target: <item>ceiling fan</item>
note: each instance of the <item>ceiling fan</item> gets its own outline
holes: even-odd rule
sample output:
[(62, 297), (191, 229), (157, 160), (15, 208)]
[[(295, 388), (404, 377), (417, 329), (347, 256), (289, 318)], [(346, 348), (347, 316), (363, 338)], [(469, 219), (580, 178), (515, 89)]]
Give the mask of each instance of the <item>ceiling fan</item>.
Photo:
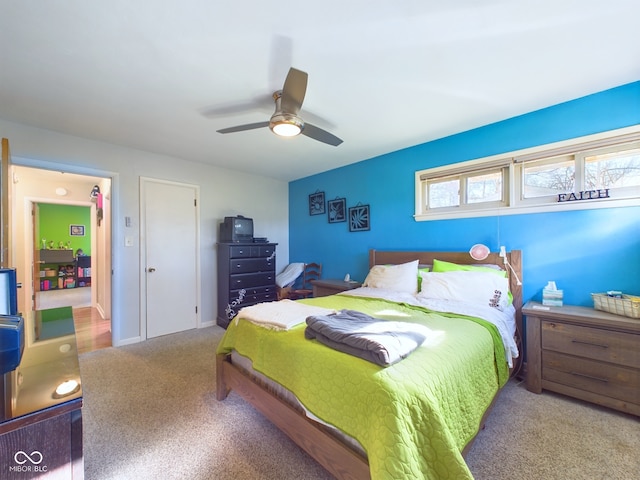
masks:
[(298, 115), (306, 93), (308, 74), (292, 67), (288, 73), (283, 88), (273, 93), (273, 98), (275, 102), (275, 111), (270, 120), (220, 129), (216, 132), (223, 134), (232, 133), (266, 127), (270, 128), (278, 136), (291, 137), (301, 134), (321, 142), (334, 146), (338, 146), (343, 142), (340, 138), (321, 128), (306, 122)]

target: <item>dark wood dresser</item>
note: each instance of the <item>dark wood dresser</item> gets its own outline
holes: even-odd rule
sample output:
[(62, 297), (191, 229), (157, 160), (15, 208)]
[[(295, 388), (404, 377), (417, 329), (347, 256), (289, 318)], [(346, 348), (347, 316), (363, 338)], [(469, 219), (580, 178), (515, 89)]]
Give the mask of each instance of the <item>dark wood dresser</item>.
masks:
[[(33, 313), (25, 317), (25, 324), (29, 332), (20, 364), (13, 370), (0, 376), (0, 479), (84, 479), (82, 431), (82, 390), (78, 357), (71, 308), (66, 306), (69, 316), (52, 315), (56, 319), (49, 321), (58, 323), (52, 330), (56, 331), (60, 328), (65, 333), (60, 336), (52, 336), (42, 340), (37, 329), (41, 317)], [(43, 325), (45, 331), (51, 325)]]
[(522, 311), (526, 315), (527, 389), (540, 394), (543, 389), (550, 390), (635, 415), (640, 416), (640, 320), (616, 315), (586, 307), (570, 306), (548, 307), (535, 302), (527, 302)]
[(217, 252), (218, 267), (217, 276), (217, 324), (225, 329), (236, 315), (240, 308), (262, 302), (278, 300), (275, 281), (276, 249), (276, 243), (217, 243)]

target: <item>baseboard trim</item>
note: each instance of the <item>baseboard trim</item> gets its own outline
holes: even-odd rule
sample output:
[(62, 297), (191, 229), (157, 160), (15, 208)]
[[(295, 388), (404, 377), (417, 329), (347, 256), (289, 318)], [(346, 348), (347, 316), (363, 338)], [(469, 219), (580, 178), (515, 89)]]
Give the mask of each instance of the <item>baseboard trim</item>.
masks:
[(131, 337), (129, 338), (116, 341), (113, 341), (113, 345), (114, 347), (118, 347), (128, 345), (139, 343), (143, 340), (140, 338), (142, 337), (139, 336), (135, 337)]

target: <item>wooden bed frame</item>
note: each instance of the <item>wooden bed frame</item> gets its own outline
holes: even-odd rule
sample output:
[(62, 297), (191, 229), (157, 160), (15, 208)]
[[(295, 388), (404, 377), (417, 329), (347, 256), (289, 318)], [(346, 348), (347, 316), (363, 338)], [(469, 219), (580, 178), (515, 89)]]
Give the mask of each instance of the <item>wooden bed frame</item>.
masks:
[[(222, 354), (216, 358), (216, 398), (220, 401), (224, 400), (232, 389), (259, 411), (339, 480), (370, 479), (368, 460), (330, 432), (327, 427), (310, 419), (306, 415), (290, 405), (268, 389), (255, 381), (243, 370), (233, 364), (230, 355)], [(385, 251), (369, 250), (369, 267), (380, 264), (401, 264), (418, 259), (421, 265), (431, 265), (434, 259), (461, 264), (496, 264), (507, 270), (516, 313), (517, 330), (522, 333), (522, 287), (510, 269), (505, 266), (504, 259), (496, 253), (481, 261), (476, 261), (466, 252), (419, 252)], [(507, 252), (507, 261), (522, 280), (520, 251)], [(492, 408), (493, 402), (483, 417), (483, 423)], [(473, 442), (469, 442), (463, 453), (467, 452)]]

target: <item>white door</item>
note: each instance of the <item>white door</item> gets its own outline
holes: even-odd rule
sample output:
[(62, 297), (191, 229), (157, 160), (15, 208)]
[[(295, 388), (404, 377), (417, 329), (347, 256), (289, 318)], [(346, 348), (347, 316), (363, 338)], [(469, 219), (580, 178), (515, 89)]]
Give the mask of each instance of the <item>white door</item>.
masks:
[(197, 252), (198, 237), (197, 218), (197, 186), (143, 179), (142, 184), (144, 208), (144, 232), (146, 295), (146, 326), (147, 338), (159, 336), (195, 328), (197, 324), (197, 287), (198, 283)]

